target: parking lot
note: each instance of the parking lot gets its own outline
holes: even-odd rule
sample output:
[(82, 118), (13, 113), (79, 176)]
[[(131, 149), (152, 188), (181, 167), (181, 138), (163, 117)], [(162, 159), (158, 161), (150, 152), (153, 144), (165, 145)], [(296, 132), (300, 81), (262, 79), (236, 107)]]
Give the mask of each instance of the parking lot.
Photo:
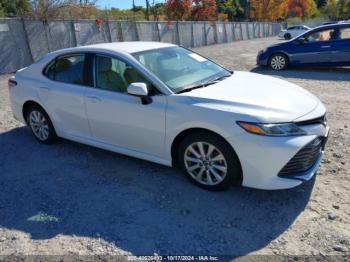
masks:
[(280, 72), (256, 67), (256, 54), (263, 47), (282, 40), (270, 38), (203, 47), (195, 50), (232, 70), (243, 70), (278, 77), (302, 86), (320, 98), (329, 110), (327, 116), (331, 131), (324, 159), (316, 179), (294, 189), (279, 191), (266, 191), (243, 188), (233, 188), (228, 191), (216, 193), (204, 191), (190, 184), (180, 172), (166, 167), (68, 141), (63, 141), (52, 146), (40, 145), (32, 136), (29, 130), (13, 119), (9, 104), (7, 82), (9, 75), (0, 76), (0, 255), (20, 254), (60, 255), (83, 254), (151, 254), (226, 255), (230, 258), (238, 255), (259, 254), (303, 255), (350, 254), (350, 109), (350, 68), (325, 69), (317, 68), (290, 69)]

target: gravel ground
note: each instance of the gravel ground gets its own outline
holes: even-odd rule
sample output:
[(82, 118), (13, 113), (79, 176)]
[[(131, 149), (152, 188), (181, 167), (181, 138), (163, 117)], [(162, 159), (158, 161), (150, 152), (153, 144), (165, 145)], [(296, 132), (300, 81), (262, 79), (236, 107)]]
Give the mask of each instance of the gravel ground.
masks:
[(278, 40), (270, 38), (201, 48), (197, 51), (232, 69), (252, 71), (276, 76), (298, 84), (316, 94), (328, 108), (328, 120), (332, 129), (324, 159), (316, 179), (294, 189), (281, 191), (265, 191), (242, 188), (233, 188), (226, 192), (214, 193), (204, 191), (193, 186), (177, 171), (155, 164), (63, 140), (54, 146), (45, 146), (36, 142), (28, 130), (12, 118), (8, 99), (7, 76), (0, 76), (0, 255), (44, 255), (153, 254), (226, 255), (230, 258), (238, 255), (257, 254), (302, 255), (349, 255), (350, 245), (350, 170), (350, 102), (350, 69), (292, 69), (278, 73), (255, 67), (255, 57), (258, 50)]

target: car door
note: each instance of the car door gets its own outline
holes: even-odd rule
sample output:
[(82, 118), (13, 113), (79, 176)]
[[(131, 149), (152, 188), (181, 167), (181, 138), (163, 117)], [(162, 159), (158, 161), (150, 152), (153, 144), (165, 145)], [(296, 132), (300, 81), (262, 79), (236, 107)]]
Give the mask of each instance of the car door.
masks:
[[(319, 65), (329, 62), (332, 56), (333, 40), (330, 39), (336, 30), (332, 28), (328, 28), (315, 31), (313, 31), (306, 35), (303, 35), (294, 41), (293, 44), (294, 45), (291, 52), (291, 57), (293, 64)], [(305, 41), (301, 41), (302, 38)]]
[(339, 28), (339, 34), (337, 35), (337, 39), (334, 40), (332, 54), (331, 62), (335, 64), (342, 65), (349, 65), (350, 63), (350, 26), (346, 27), (343, 27)]
[(41, 102), (46, 110), (47, 110), (55, 126), (57, 132), (67, 136), (90, 137), (90, 131), (85, 110), (85, 99), (86, 85), (88, 85), (84, 78), (84, 74), (86, 58), (85, 54), (80, 53), (78, 54), (68, 54), (57, 57), (46, 66), (43, 72), (45, 77), (40, 81), (38, 91)]
[[(88, 90), (85, 97), (87, 114), (94, 139), (100, 142), (126, 149), (161, 157), (164, 152), (165, 126), (166, 96), (159, 93), (149, 81), (126, 62), (120, 58), (101, 55), (97, 54), (94, 59), (94, 73), (95, 77), (94, 84), (95, 87)], [(145, 105), (141, 103), (141, 98), (127, 94), (127, 86), (134, 82), (145, 82), (150, 92), (152, 103)]]

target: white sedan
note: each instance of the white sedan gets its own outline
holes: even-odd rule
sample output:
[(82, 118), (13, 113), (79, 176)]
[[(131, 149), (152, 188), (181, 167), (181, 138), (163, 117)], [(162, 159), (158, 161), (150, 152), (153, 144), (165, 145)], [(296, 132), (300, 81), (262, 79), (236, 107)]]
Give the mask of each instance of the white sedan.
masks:
[(302, 34), (311, 29), (310, 27), (303, 25), (299, 25), (301, 26), (293, 26), (288, 28), (284, 30), (281, 30), (278, 36), (281, 38), (284, 38), (285, 40), (289, 40), (298, 36)]
[(53, 143), (60, 137), (169, 166), (179, 166), (193, 183), (208, 190), (221, 190), (233, 184), (262, 189), (282, 189), (294, 187), (313, 177), (320, 164), (328, 132), (325, 118), (326, 110), (322, 103), (313, 95), (300, 87), (279, 79), (247, 72), (232, 72), (196, 53), (172, 44), (148, 42), (122, 42), (73, 48), (52, 52), (30, 66), (17, 72), (9, 81), (10, 96), (14, 117), (27, 124), (38, 141), (47, 144)]

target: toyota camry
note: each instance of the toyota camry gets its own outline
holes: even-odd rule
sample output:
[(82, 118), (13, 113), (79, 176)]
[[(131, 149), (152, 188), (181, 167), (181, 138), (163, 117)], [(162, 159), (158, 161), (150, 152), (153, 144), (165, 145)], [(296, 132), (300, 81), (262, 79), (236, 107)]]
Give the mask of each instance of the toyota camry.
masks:
[(60, 137), (108, 150), (169, 166), (179, 167), (194, 184), (209, 190), (222, 190), (233, 184), (262, 189), (284, 189), (297, 186), (313, 177), (320, 165), (329, 129), (326, 123), (326, 110), (323, 104), (312, 94), (298, 86), (276, 78), (247, 72), (231, 71), (194, 52), (172, 44), (149, 42), (122, 42), (79, 47), (51, 52), (30, 66), (19, 71), (9, 79), (10, 98), (14, 117), (28, 125), (34, 136), (41, 143), (52, 144)]

